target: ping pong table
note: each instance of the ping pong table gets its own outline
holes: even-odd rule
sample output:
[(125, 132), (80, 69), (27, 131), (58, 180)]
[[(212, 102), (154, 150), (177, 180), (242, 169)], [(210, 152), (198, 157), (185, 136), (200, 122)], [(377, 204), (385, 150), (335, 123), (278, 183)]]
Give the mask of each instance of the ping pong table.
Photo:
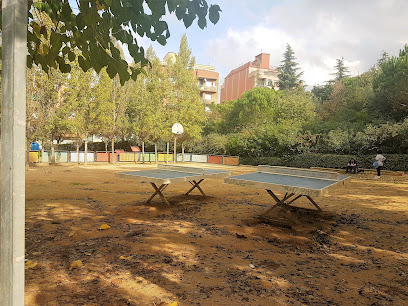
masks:
[[(139, 181), (148, 181), (153, 187), (155, 191), (145, 203), (149, 203), (157, 194), (165, 204), (170, 205), (170, 204), (163, 194), (163, 192), (168, 186), (171, 183), (183, 182), (187, 181), (193, 186), (184, 194), (189, 195), (196, 187), (204, 197), (206, 196), (199, 184), (203, 182), (205, 178), (223, 178), (232, 174), (228, 171), (215, 169), (210, 169), (191, 167), (168, 165), (158, 165), (158, 168), (151, 170), (132, 171), (115, 173), (115, 176)], [(160, 183), (160, 186), (155, 185)]]
[[(259, 165), (256, 172), (225, 178), (225, 183), (251, 187), (265, 189), (271, 197), (275, 200), (276, 204), (265, 213), (266, 213), (277, 207), (287, 207), (302, 197), (306, 197), (320, 212), (322, 210), (318, 204), (314, 201), (313, 197), (317, 197), (326, 194), (331, 190), (345, 184), (352, 176), (341, 175), (336, 172), (323, 171), (295, 168), (288, 167), (270, 166)], [(273, 191), (286, 193), (283, 197), (279, 198)]]

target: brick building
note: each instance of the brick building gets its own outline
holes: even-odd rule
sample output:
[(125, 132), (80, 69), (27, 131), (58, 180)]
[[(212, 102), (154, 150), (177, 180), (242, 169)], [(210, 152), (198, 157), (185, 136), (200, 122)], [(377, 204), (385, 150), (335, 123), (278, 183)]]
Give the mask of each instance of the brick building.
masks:
[(246, 91), (256, 87), (266, 87), (278, 90), (278, 85), (279, 77), (278, 79), (279, 70), (270, 68), (269, 64), (270, 58), (270, 54), (262, 53), (255, 57), (255, 60), (247, 63), (233, 70), (227, 75), (221, 88), (220, 102), (222, 103), (226, 101), (238, 99)]

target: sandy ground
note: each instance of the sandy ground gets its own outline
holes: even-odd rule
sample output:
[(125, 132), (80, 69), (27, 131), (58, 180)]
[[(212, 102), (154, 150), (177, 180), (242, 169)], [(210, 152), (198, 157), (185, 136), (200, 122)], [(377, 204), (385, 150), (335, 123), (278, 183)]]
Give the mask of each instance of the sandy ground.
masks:
[[(26, 305), (305, 305), (408, 305), (408, 177), (383, 176), (379, 180), (370, 174), (354, 176), (350, 183), (316, 200), (326, 213), (294, 212), (300, 222), (289, 228), (263, 222), (258, 217), (272, 205), (273, 199), (263, 190), (224, 184), (222, 179), (209, 179), (200, 184), (209, 197), (203, 198), (196, 189), (191, 196), (182, 195), (191, 187), (188, 183), (171, 184), (164, 193), (173, 205), (165, 206), (157, 196), (148, 206), (144, 202), (154, 190), (148, 182), (141, 183), (115, 177), (114, 173), (119, 171), (151, 169), (156, 165), (116, 164), (92, 164), (86, 167), (74, 165), (44, 166), (27, 168), (26, 193), (26, 257), (35, 266), (26, 270)], [(205, 166), (230, 170), (235, 174), (255, 171), (254, 167)], [(312, 207), (303, 199), (298, 206)], [(76, 260), (81, 260), (82, 266), (71, 267)], [(110, 225), (110, 229), (100, 230), (102, 224)]]

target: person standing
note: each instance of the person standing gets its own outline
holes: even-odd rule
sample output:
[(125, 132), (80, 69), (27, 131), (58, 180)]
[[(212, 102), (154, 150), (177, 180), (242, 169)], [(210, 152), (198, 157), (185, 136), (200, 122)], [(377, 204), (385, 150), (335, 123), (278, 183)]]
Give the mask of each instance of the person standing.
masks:
[(384, 161), (387, 159), (382, 155), (382, 151), (380, 150), (378, 150), (376, 155), (375, 160), (377, 164), (376, 168), (377, 170), (377, 176), (374, 178), (380, 178), (381, 172), (382, 167), (383, 169)]

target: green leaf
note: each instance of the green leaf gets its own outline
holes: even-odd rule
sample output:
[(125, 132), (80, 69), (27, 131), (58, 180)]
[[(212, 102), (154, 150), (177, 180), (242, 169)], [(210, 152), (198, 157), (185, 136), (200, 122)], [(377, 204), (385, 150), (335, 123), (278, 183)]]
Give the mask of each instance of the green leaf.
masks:
[(167, 0), (167, 3), (168, 9), (170, 13), (174, 12), (175, 8), (176, 10), (177, 5), (176, 0)]
[(183, 21), (184, 24), (186, 28), (190, 27), (192, 23), (196, 17), (197, 16), (193, 15), (188, 14), (184, 16)]
[(85, 25), (85, 21), (83, 17), (82, 13), (78, 13), (78, 15), (76, 17), (76, 24), (79, 30), (80, 30), (84, 29)]
[(197, 23), (200, 28), (203, 29), (207, 26), (207, 22), (205, 17), (203, 18), (199, 18)]
[(64, 21), (70, 21), (72, 16), (72, 11), (69, 2), (67, 1), (68, 2), (63, 3), (61, 11), (61, 15)]
[(184, 8), (183, 8), (179, 6), (178, 8), (177, 6), (176, 12), (176, 16), (178, 20), (184, 19), (183, 18), (185, 14), (186, 10), (185, 6)]
[(60, 63), (59, 68), (62, 73), (69, 73), (71, 70), (71, 66), (69, 64), (65, 64), (65, 63), (61, 65)]
[(82, 56), (78, 56), (78, 62), (81, 68), (84, 72), (88, 71), (90, 69), (90, 65), (89, 61)]
[(68, 57), (69, 61), (73, 62), (74, 61), (76, 57), (75, 53), (71, 51), (72, 52), (68, 52)]
[(109, 63), (106, 70), (110, 78), (112, 79), (116, 76), (117, 72), (116, 66), (115, 66), (113, 62)]
[(159, 42), (162, 46), (166, 45), (167, 42), (165, 36), (161, 35), (160, 34), (157, 38), (157, 42)]
[(219, 21), (220, 16), (219, 12), (221, 11), (220, 7), (217, 5), (211, 5), (211, 7), (209, 9), (209, 18), (212, 23), (215, 24)]

